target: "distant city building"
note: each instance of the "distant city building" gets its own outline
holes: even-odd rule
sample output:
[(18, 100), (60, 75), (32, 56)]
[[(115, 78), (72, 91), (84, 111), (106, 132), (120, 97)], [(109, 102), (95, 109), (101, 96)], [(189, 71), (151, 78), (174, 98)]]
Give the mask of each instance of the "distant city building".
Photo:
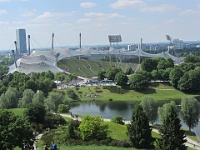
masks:
[(129, 45), (128, 46), (128, 51), (133, 51), (137, 49), (137, 45), (133, 44)]
[(24, 29), (17, 29), (16, 32), (17, 46), (19, 54), (27, 53), (27, 49), (26, 36), (26, 30)]
[(183, 40), (175, 39), (174, 38), (172, 42), (175, 49), (183, 49)]

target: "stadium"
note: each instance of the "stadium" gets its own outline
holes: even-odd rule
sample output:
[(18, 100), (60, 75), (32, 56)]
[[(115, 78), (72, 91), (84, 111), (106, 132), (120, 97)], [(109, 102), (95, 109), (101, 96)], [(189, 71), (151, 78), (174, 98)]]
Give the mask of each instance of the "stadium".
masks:
[[(60, 61), (67, 58), (71, 59), (72, 58), (77, 58), (84, 57), (88, 59), (86, 60), (96, 60), (96, 61), (107, 56), (113, 56), (120, 59), (122, 58), (139, 57), (146, 57), (153, 58), (157, 57), (170, 58), (174, 61), (175, 64), (179, 64), (183, 62), (185, 58), (176, 57), (170, 54), (168, 51), (155, 54), (151, 54), (144, 51), (140, 49), (138, 49), (134, 51), (130, 51), (123, 49), (117, 49), (111, 48), (108, 50), (94, 50), (90, 48), (86, 48), (74, 50), (70, 50), (65, 48), (56, 48), (53, 50), (46, 51), (36, 50), (32, 51), (31, 55), (25, 56), (20, 57), (22, 58), (17, 59), (15, 64), (11, 65), (9, 69), (9, 73), (12, 73), (16, 71), (21, 72), (26, 74), (30, 74), (33, 72), (45, 72), (49, 70), (54, 73), (59, 72), (64, 72), (69, 74), (70, 70), (68, 69), (70, 64), (64, 64), (65, 68), (64, 70), (58, 67), (57, 64)], [(89, 64), (85, 66), (85, 69), (91, 70), (92, 66)], [(76, 67), (80, 66), (81, 65), (74, 64), (74, 68), (77, 69), (81, 69)], [(97, 66), (103, 66), (102, 62)], [(72, 65), (71, 68), (73, 67)]]

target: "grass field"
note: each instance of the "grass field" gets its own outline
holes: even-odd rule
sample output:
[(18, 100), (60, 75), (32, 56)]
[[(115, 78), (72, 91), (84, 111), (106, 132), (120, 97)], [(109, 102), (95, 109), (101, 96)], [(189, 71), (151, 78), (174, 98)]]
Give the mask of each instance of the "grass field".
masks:
[[(190, 96), (199, 96), (199, 94), (187, 94), (175, 89), (172, 87), (171, 86), (160, 83), (152, 86), (151, 85), (148, 89), (141, 91), (143, 92), (139, 92), (132, 90), (122, 90), (124, 91), (123, 94), (113, 93), (109, 90), (107, 89), (103, 89), (103, 86), (97, 86), (99, 87), (92, 86), (80, 87), (80, 89), (76, 91), (79, 96), (80, 100), (111, 100), (132, 101), (140, 101), (144, 99), (144, 97), (148, 96), (153, 98), (156, 100), (170, 101), (173, 100), (179, 100), (185, 97)], [(116, 86), (114, 87), (111, 88), (119, 88), (117, 89), (121, 88)], [(91, 95), (95, 95), (93, 94), (97, 95), (95, 98)]]

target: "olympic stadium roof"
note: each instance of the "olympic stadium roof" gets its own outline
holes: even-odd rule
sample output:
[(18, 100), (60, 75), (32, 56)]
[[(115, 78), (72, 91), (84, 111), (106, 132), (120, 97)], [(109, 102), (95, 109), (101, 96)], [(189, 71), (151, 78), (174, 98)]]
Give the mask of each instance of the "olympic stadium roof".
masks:
[(153, 58), (157, 57), (170, 58), (174, 61), (175, 64), (179, 64), (183, 62), (185, 58), (176, 57), (172, 55), (167, 52), (163, 52), (156, 54), (151, 54), (139, 49), (134, 51), (128, 51), (124, 49), (118, 49), (110, 48), (110, 50), (101, 51), (95, 50), (88, 48), (73, 50), (57, 48), (53, 51), (43, 51), (35, 50), (28, 56), (24, 56), (16, 61), (17, 67), (17, 69), (14, 63), (9, 69), (9, 73), (13, 73), (15, 71), (24, 72), (22, 73), (29, 74), (33, 72), (45, 72), (49, 70), (54, 73), (59, 72), (63, 72), (65, 71), (57, 67), (56, 63), (60, 60), (66, 58), (68, 58), (78, 56), (87, 56), (92, 58), (92, 56), (99, 55), (105, 56), (106, 55), (110, 55), (131, 56), (140, 56)]

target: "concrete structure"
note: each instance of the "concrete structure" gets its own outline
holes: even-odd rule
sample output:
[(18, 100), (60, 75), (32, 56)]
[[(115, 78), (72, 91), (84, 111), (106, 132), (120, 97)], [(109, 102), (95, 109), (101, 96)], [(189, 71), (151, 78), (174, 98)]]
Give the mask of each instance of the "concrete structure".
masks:
[(26, 34), (26, 30), (24, 29), (17, 29), (16, 32), (17, 46), (19, 54), (22, 54), (27, 53), (27, 49)]

